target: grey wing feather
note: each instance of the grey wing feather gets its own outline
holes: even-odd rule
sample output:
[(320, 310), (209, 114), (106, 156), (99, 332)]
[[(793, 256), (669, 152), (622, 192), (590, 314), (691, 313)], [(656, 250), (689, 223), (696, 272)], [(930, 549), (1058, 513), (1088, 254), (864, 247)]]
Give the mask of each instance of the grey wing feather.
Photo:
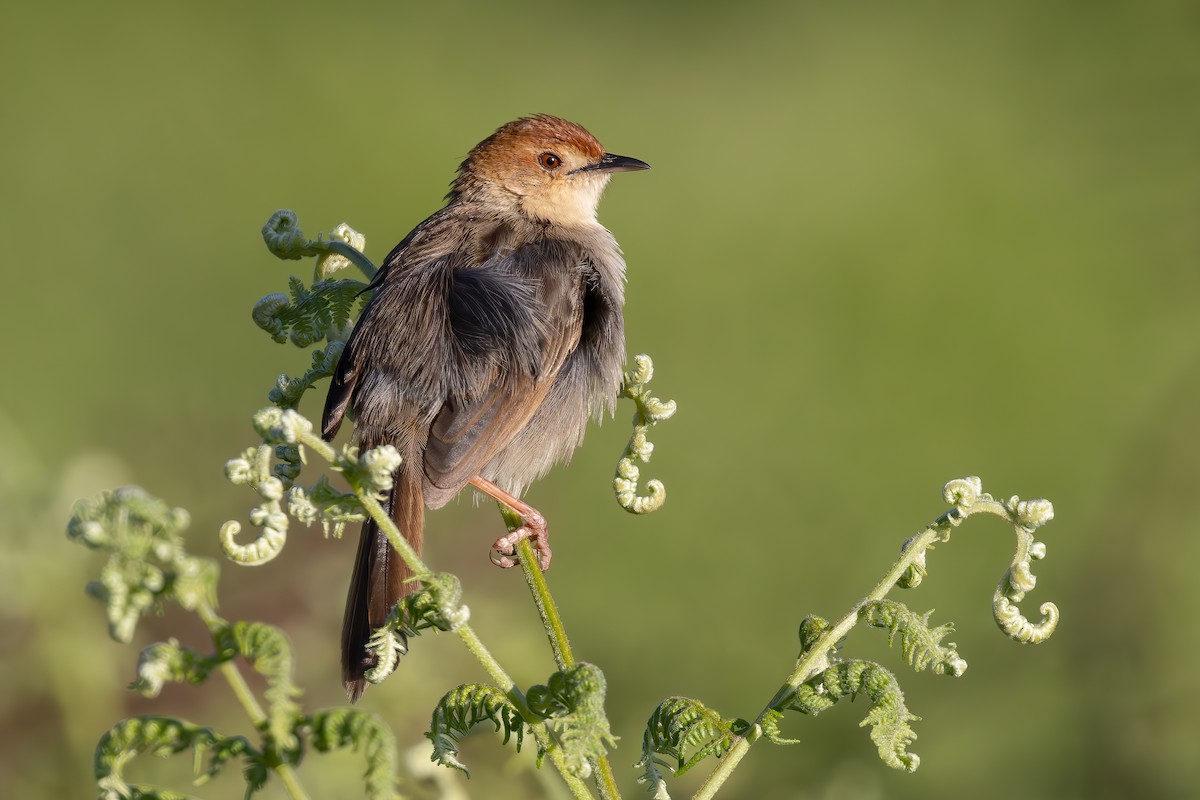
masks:
[[(516, 436), (538, 408), (581, 335), (584, 290), (583, 256), (578, 246), (553, 240), (539, 240), (470, 265), (459, 250), (422, 264), (412, 252), (394, 251), (395, 258), (384, 266), (388, 272), (365, 309), (344, 350), (328, 394), (322, 428), (327, 439), (335, 433), (348, 409), (354, 408), (360, 437), (423, 449), (428, 504), (438, 506), (455, 494)], [(407, 433), (429, 431), (427, 440), (400, 443), (398, 409), (408, 409)]]
[[(521, 311), (515, 315), (497, 314), (498, 305), (482, 292), (476, 292), (471, 321), (505, 322), (491, 330), (487, 341), (501, 343), (510, 362), (500, 368), (488, 390), (474, 397), (449, 397), (431, 427), (425, 454), (425, 471), (430, 483), (449, 492), (455, 491), (481, 471), (496, 453), (511, 442), (538, 409), (570, 353), (578, 346), (581, 327), (583, 277), (579, 267), (582, 257), (577, 248), (557, 241), (541, 241), (485, 264), (477, 271), (490, 274), (485, 280), (501, 297), (512, 292), (514, 286), (532, 289), (533, 297), (520, 297)], [(492, 276), (501, 276), (494, 284)]]

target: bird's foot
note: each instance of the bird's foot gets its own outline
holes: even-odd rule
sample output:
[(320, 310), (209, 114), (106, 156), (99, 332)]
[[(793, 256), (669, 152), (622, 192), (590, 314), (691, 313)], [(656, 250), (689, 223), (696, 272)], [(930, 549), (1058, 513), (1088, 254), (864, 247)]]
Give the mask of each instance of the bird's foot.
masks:
[(540, 568), (544, 571), (548, 569), (552, 556), (545, 519), (540, 513), (530, 508), (528, 513), (522, 513), (523, 525), (495, 542), (492, 547), (490, 558), (493, 564), (508, 569), (520, 563), (517, 554), (517, 544), (524, 539), (529, 539), (539, 562)]

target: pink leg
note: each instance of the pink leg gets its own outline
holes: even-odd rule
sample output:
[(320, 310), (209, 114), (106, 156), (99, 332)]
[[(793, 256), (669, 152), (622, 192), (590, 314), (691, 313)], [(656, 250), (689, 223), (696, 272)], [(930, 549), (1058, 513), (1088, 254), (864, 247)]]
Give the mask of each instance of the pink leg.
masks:
[(469, 481), (473, 486), (511, 509), (522, 518), (523, 526), (493, 543), (491, 561), (502, 568), (510, 568), (520, 563), (516, 557), (516, 546), (522, 539), (530, 539), (542, 570), (548, 569), (552, 555), (548, 540), (547, 526), (544, 517), (535, 509), (487, 480), (477, 476)]

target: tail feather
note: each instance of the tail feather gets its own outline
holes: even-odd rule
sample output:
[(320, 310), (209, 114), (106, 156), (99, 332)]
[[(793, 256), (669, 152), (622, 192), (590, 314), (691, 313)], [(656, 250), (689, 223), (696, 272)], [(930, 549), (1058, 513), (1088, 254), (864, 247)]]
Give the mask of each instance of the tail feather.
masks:
[[(376, 629), (382, 625), (400, 599), (420, 587), (409, 580), (413, 574), (374, 522), (369, 519), (363, 524), (348, 594), (342, 632), (342, 664), (343, 682), (351, 702), (357, 702), (368, 684), (364, 674), (375, 666), (375, 659), (365, 647)], [(422, 477), (419, 466), (411, 469), (407, 460), (396, 473), (394, 485), (386, 507), (407, 541), (420, 555), (423, 541), (424, 507)]]

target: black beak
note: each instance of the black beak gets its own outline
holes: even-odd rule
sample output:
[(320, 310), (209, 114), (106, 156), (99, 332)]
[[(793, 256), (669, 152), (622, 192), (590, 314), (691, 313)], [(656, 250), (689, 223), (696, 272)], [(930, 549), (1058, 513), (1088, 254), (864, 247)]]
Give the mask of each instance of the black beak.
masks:
[(606, 153), (598, 162), (581, 167), (571, 171), (571, 174), (588, 171), (623, 172), (651, 169), (650, 165), (638, 159), (630, 157), (610, 154)]

